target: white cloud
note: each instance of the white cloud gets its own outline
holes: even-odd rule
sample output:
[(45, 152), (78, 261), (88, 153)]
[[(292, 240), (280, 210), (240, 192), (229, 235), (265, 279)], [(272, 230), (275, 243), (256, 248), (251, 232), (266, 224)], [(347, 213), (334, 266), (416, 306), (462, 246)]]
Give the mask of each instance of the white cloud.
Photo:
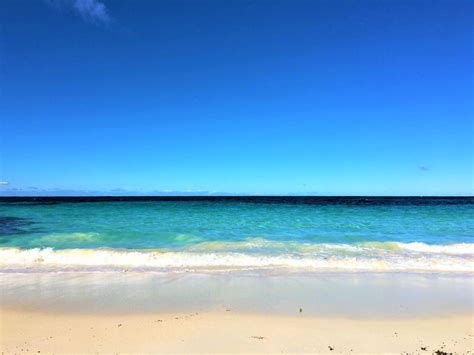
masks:
[(51, 5), (57, 7), (64, 6), (69, 7), (83, 18), (85, 21), (96, 24), (102, 24), (106, 25), (111, 23), (112, 19), (106, 6), (103, 1), (99, 0), (45, 0)]
[(102, 23), (106, 24), (110, 23), (111, 19), (105, 4), (100, 1), (96, 0), (74, 0), (73, 8), (86, 20), (95, 23)]
[(4, 181), (0, 181), (0, 186), (8, 185), (9, 183), (10, 182)]

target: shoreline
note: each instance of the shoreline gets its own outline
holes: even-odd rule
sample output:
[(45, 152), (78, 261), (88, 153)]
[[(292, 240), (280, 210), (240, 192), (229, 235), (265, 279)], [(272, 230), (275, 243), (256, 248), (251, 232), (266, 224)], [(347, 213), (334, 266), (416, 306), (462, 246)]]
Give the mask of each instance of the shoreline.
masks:
[(474, 278), (470, 275), (346, 273), (268, 275), (260, 273), (240, 274), (211, 274), (189, 273), (180, 274), (126, 273), (70, 273), (0, 273), (0, 352), (7, 353), (278, 353), (370, 353), (385, 354), (402, 353), (429, 354), (437, 352), (468, 354), (474, 347), (474, 306), (473, 302)]
[(39, 272), (112, 271), (203, 272), (238, 272), (242, 270), (263, 270), (307, 272), (394, 272), (421, 273), (425, 272), (452, 273), (473, 273), (474, 265), (474, 243), (429, 244), (421, 242), (376, 241), (353, 243), (318, 243), (270, 240), (262, 238), (250, 238), (243, 241), (203, 241), (175, 248), (163, 248), (137, 249), (101, 247), (97, 248), (62, 248), (44, 247), (44, 245), (54, 244), (61, 240), (72, 243), (89, 243), (101, 237), (99, 233), (53, 233), (39, 238), (26, 248), (8, 246), (0, 248), (0, 272), (19, 272), (27, 270), (35, 270)]
[(217, 308), (230, 308), (241, 313), (293, 316), (302, 307), (306, 314), (315, 317), (384, 318), (402, 318), (474, 314), (474, 277), (469, 275), (368, 273), (273, 274), (261, 273), (220, 273), (214, 274), (192, 273), (158, 273), (137, 272), (115, 273), (0, 273), (0, 308), (5, 309), (40, 310), (59, 313), (124, 314), (172, 313), (211, 311)]

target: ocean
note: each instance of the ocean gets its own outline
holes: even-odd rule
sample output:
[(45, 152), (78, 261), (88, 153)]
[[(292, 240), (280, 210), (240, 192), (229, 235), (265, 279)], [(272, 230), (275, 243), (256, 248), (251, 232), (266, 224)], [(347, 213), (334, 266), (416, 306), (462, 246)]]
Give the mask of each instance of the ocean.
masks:
[(204, 197), (40, 197), (34, 198), (0, 197), (0, 272), (8, 273), (88, 271), (93, 272), (236, 272), (240, 271), (277, 273), (300, 272), (310, 273), (325, 272), (363, 272), (474, 273), (474, 197)]

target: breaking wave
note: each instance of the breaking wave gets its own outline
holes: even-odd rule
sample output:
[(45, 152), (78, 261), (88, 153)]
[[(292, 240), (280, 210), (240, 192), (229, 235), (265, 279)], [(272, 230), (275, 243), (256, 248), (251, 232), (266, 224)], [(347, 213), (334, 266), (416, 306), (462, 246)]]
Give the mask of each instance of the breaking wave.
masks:
[(280, 270), (314, 272), (325, 271), (372, 272), (451, 272), (474, 273), (474, 243), (463, 243), (443, 245), (431, 245), (417, 242), (411, 243), (387, 242), (370, 242), (355, 244), (316, 244), (265, 240), (260, 237), (240, 242), (211, 242), (201, 243), (179, 249), (142, 250), (124, 249), (68, 249), (36, 248), (30, 249), (8, 248), (0, 248), (0, 272), (31, 272), (104, 270), (111, 271), (131, 270), (136, 271), (224, 271), (257, 270)]

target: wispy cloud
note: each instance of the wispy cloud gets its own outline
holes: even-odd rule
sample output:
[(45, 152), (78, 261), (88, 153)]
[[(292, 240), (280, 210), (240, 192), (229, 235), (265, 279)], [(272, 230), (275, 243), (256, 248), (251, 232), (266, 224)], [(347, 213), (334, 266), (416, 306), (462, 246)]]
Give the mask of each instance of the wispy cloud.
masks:
[(99, 23), (108, 24), (111, 22), (111, 18), (105, 4), (99, 1), (95, 0), (74, 0), (73, 5), (74, 9), (87, 21), (95, 23)]
[(0, 189), (0, 196), (220, 196), (247, 195), (242, 193), (231, 193), (215, 191), (208, 191), (200, 190), (196, 191), (162, 190), (147, 191), (143, 190), (130, 190), (119, 188), (108, 190), (85, 190), (73, 189), (51, 188), (40, 188), (32, 186), (33, 187), (7, 187), (3, 189)]
[(9, 184), (9, 182), (5, 181), (0, 181), (0, 186), (4, 186)]
[(79, 15), (87, 22), (92, 23), (98, 25), (108, 25), (112, 22), (112, 18), (109, 13), (109, 11), (103, 1), (99, 0), (46, 0), (47, 3), (53, 6), (58, 7), (65, 6), (70, 8)]

